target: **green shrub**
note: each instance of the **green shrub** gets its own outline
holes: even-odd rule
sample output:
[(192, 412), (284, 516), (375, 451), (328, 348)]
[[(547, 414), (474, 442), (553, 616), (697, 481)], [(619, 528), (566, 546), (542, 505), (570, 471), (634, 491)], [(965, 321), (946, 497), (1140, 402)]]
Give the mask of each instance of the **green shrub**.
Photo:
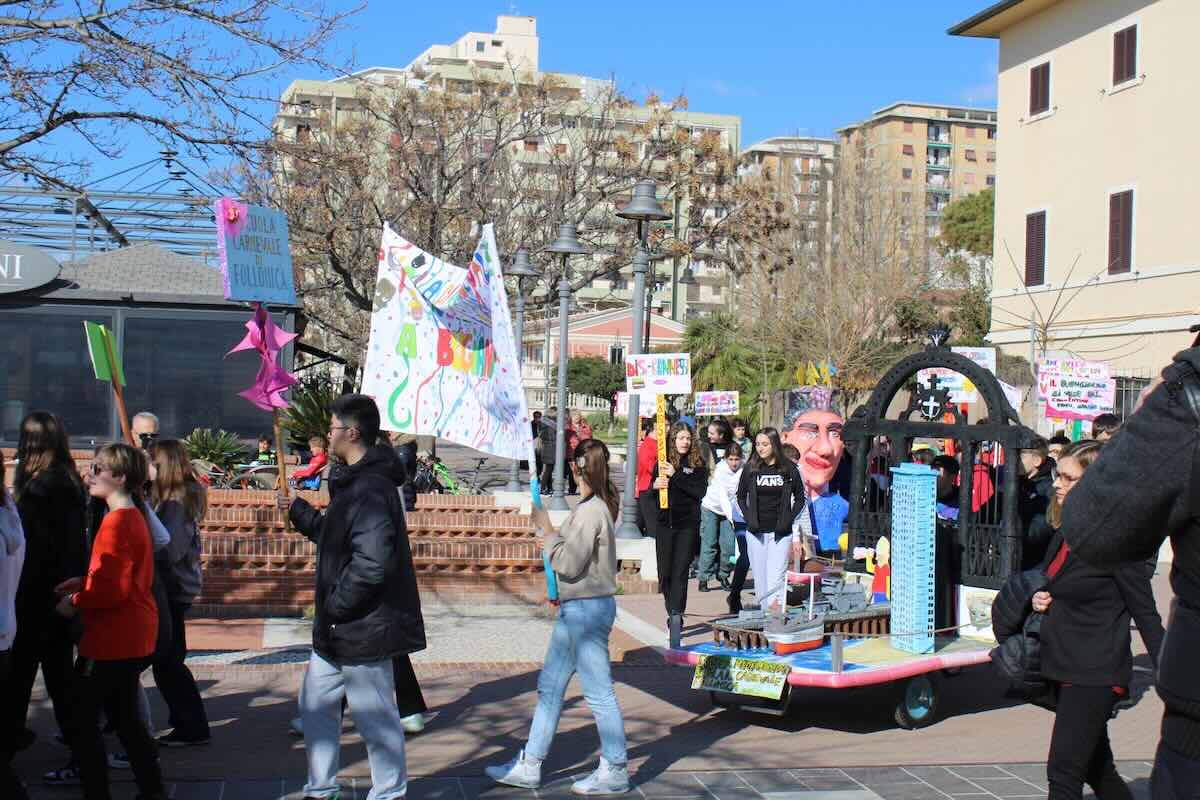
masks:
[(215, 431), (207, 428), (197, 428), (183, 440), (192, 458), (207, 461), (224, 470), (228, 470), (235, 464), (243, 463), (249, 452), (236, 434), (222, 430)]

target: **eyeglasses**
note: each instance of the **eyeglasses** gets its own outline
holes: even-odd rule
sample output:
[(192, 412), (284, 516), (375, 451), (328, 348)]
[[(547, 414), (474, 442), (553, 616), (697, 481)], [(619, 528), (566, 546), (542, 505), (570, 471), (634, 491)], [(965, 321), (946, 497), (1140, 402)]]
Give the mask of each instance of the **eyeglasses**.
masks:
[(109, 470), (110, 468), (95, 462), (91, 464), (91, 474), (94, 476), (99, 476), (104, 472)]
[(353, 428), (353, 426), (338, 426), (330, 425), (328, 429), (331, 433), (338, 430), (349, 430)]
[(142, 447), (146, 447), (160, 438), (160, 433), (156, 432), (144, 432), (138, 434)]

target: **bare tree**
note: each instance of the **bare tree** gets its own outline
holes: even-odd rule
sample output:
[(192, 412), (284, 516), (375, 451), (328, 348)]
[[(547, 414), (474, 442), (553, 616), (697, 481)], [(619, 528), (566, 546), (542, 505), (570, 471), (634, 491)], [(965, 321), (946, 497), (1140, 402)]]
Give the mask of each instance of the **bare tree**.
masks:
[(269, 136), (273, 88), (268, 79), (284, 68), (318, 64), (331, 38), (360, 6), (337, 12), (328, 12), (318, 0), (23, 0), (8, 0), (0, 3), (0, 90), (7, 100), (0, 108), (0, 170), (68, 188), (78, 184), (89, 168), (86, 158), (65, 156), (62, 133), (79, 135), (102, 160), (121, 156), (131, 128), (139, 128), (167, 145), (189, 147), (195, 155), (252, 148)]
[(765, 364), (771, 355), (792, 369), (811, 360), (829, 362), (837, 367), (835, 386), (850, 392), (872, 385), (900, 348), (894, 316), (897, 302), (918, 292), (925, 285), (928, 261), (923, 208), (914, 206), (908, 193), (890, 177), (900, 172), (894, 165), (870, 157), (862, 146), (852, 143), (843, 149), (835, 190), (831, 253), (824, 257), (816, 237), (822, 236), (820, 223), (809, 216), (793, 214), (789, 224), (771, 228), (741, 280), (742, 318), (748, 322), (747, 332), (760, 343)]

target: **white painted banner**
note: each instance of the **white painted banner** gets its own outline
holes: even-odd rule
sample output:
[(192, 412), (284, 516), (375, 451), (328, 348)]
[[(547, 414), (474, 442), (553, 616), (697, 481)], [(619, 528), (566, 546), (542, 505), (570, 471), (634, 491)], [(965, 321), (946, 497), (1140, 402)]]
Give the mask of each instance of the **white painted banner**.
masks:
[(367, 355), (364, 368), (363, 391), (379, 403), (383, 429), (444, 438), (496, 456), (534, 462), (531, 426), (492, 226), (484, 225), (482, 236), (469, 267), (461, 268), (435, 257), (402, 238), (385, 224), (382, 240)]
[[(962, 374), (951, 369), (938, 367), (919, 371), (916, 378), (920, 384), (929, 385), (931, 376), (937, 375), (939, 388), (949, 389), (951, 393), (950, 401), (957, 404), (977, 402), (979, 398), (975, 384)], [(988, 347), (953, 347), (950, 351), (964, 356), (995, 375), (997, 368), (996, 348)]]

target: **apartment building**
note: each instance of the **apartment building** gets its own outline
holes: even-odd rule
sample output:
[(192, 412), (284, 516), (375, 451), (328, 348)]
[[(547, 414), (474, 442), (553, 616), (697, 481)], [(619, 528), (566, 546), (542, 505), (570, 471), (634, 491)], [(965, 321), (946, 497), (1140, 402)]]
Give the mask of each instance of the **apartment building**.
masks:
[(890, 178), (903, 198), (924, 209), (928, 235), (938, 235), (942, 211), (951, 201), (995, 185), (997, 161), (997, 112), (991, 109), (919, 103), (901, 101), (875, 111), (870, 118), (837, 130), (842, 148), (863, 145), (872, 159), (892, 171)]
[[(1000, 40), (998, 99), (1004, 134), (996, 200), (994, 289), (991, 340), (1006, 351), (1028, 356), (1032, 337), (1039, 349), (1109, 363), (1118, 380), (1118, 411), (1128, 412), (1140, 386), (1192, 341), (1187, 327), (1200, 321), (1200, 262), (1195, 241), (1196, 187), (1200, 180), (1200, 166), (1179, 149), (1179, 135), (1200, 125), (1195, 87), (1200, 70), (1200, 51), (1190, 39), (1200, 26), (1200, 4), (1194, 0), (1004, 0), (949, 29), (951, 34)], [(1031, 335), (1031, 320), (1049, 336)]]
[[(310, 124), (319, 115), (328, 115), (335, 131), (342, 116), (356, 113), (363, 85), (385, 88), (390, 85), (418, 86), (433, 90), (467, 92), (481, 74), (533, 85), (546, 76), (554, 77), (555, 96), (563, 101), (564, 114), (588, 115), (588, 102), (612, 90), (612, 81), (565, 73), (540, 71), (539, 44), (535, 17), (500, 15), (494, 33), (466, 33), (451, 45), (433, 45), (403, 67), (371, 67), (347, 77), (330, 80), (296, 80), (284, 90), (274, 125), (279, 135), (301, 139), (311, 134)], [(678, 320), (728, 306), (731, 279), (726, 269), (700, 262), (686, 264), (678, 260), (656, 263), (658, 289), (652, 293), (651, 308)], [(739, 116), (679, 111), (672, 115), (673, 122), (694, 138), (715, 131), (722, 147), (736, 154), (741, 146), (741, 122)], [(632, 299), (632, 273), (627, 267), (618, 278), (599, 278), (576, 294), (583, 311), (628, 306)], [(524, 140), (519, 156), (533, 164), (547, 160), (550, 152), (571, 146), (571, 120), (558, 138)], [(673, 219), (654, 224), (685, 238), (689, 198), (665, 195), (659, 198)], [(629, 106), (615, 123), (617, 132), (636, 139), (635, 128), (652, 116), (654, 109)], [(625, 198), (618, 197), (583, 221), (583, 230), (600, 216), (611, 217)], [(678, 282), (685, 274), (695, 278), (695, 282)], [(638, 147), (651, 148), (654, 143), (638, 141)]]
[(809, 231), (806, 243), (821, 259), (825, 258), (831, 246), (832, 222), (834, 211), (834, 186), (839, 145), (835, 139), (795, 136), (780, 136), (767, 139), (747, 147), (743, 152), (744, 161), (743, 174), (766, 173), (774, 178), (778, 197), (788, 202), (793, 213), (799, 215)]

